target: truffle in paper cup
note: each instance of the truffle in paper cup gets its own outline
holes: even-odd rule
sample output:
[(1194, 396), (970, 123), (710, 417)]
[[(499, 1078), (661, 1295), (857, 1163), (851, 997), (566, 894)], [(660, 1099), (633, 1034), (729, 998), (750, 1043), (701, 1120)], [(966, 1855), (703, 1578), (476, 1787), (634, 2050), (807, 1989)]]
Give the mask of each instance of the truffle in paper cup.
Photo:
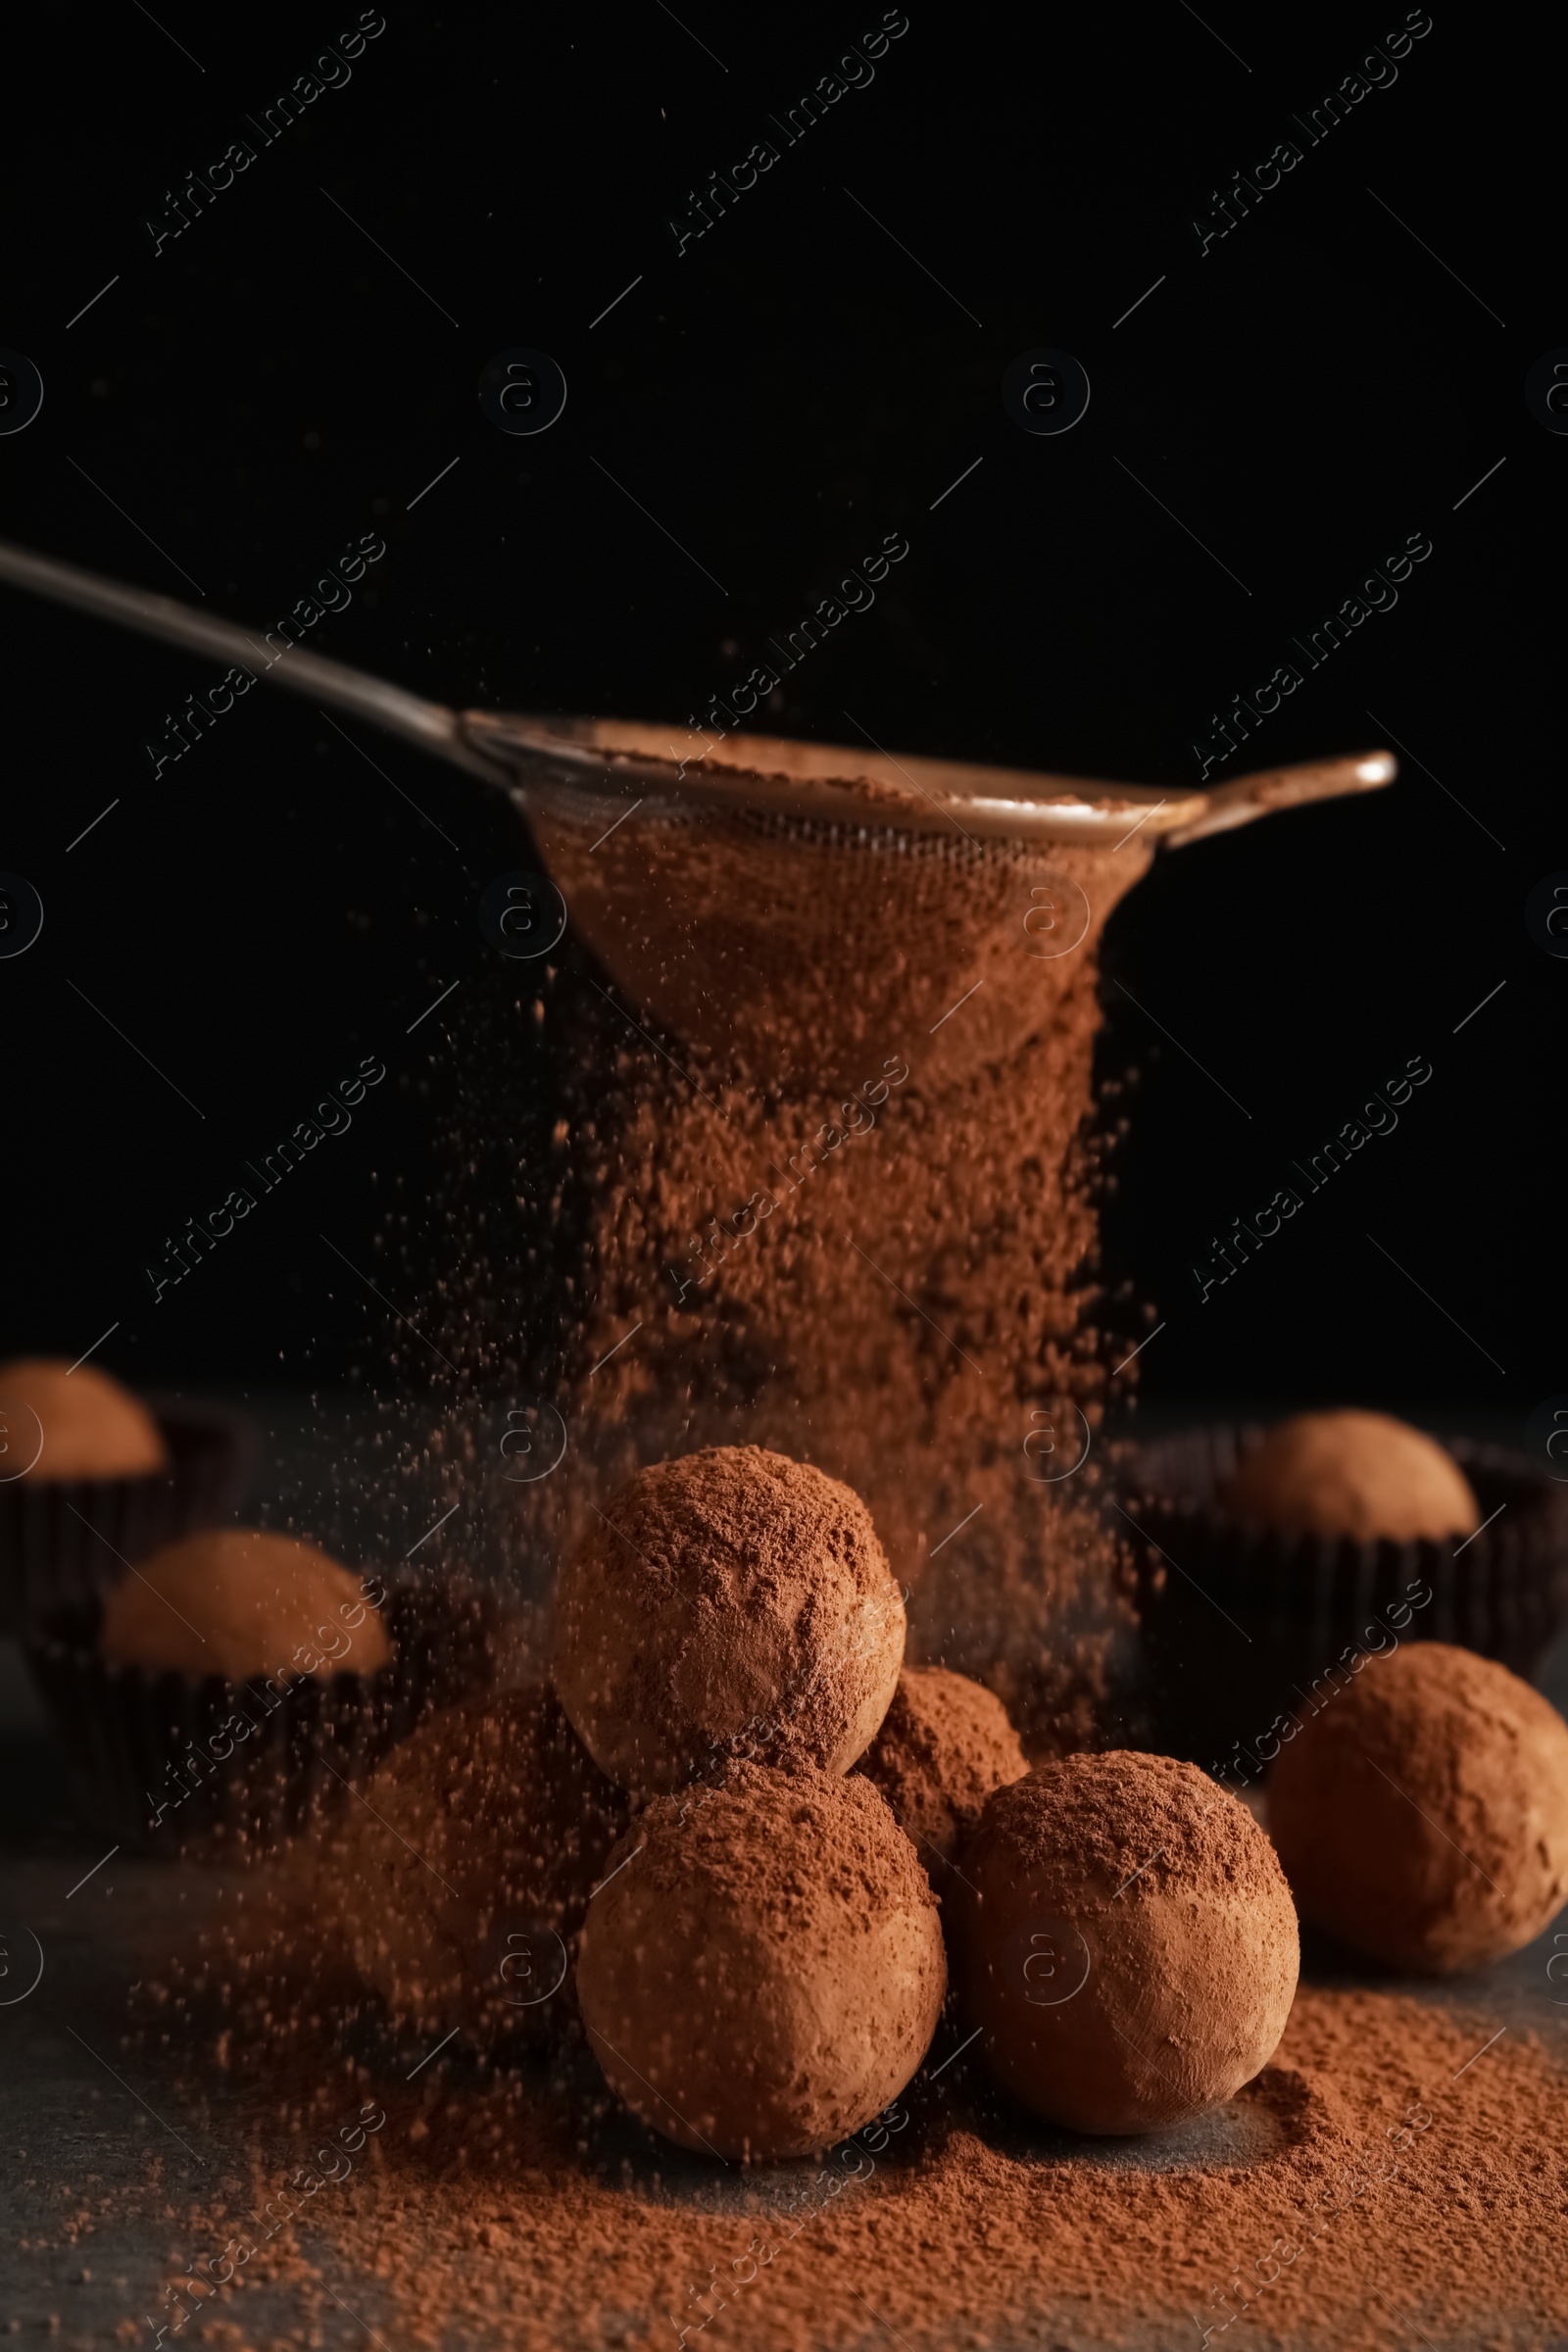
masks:
[[(260, 1434), (247, 1416), (220, 1405), (173, 1398), (125, 1399), (147, 1419), (163, 1451), (146, 1456), (147, 1466), (94, 1475), (79, 1448), (62, 1456), (49, 1444), (50, 1403), (27, 1379), (9, 1381), (0, 1373), (0, 1410), (14, 1450), (0, 1456), (0, 1633), (18, 1634), (56, 1611), (86, 1608), (149, 1554), (197, 1526), (224, 1523), (239, 1509), (254, 1475), (260, 1452)], [(89, 1366), (70, 1376), (78, 1382)], [(36, 1452), (23, 1443), (31, 1436)]]
[(1420, 1639), (1440, 1639), (1493, 1657), (1527, 1679), (1568, 1618), (1568, 1494), (1520, 1455), (1453, 1439), (1446, 1448), (1474, 1491), (1482, 1524), (1475, 1535), (1402, 1542), (1354, 1540), (1248, 1524), (1220, 1499), (1261, 1432), (1254, 1427), (1222, 1425), (1192, 1430), (1135, 1450), (1122, 1474), (1123, 1505), (1136, 1530), (1145, 1695), (1154, 1740), (1172, 1752), (1242, 1780), (1260, 1780), (1289, 1728), (1342, 1686), (1352, 1658)]
[(424, 1582), (396, 1584), (372, 1575), (363, 1581), (362, 1616), (376, 1611), (392, 1642), (392, 1662), (369, 1674), (353, 1672), (352, 1626), (339, 1672), (313, 1672), (295, 1656), (269, 1673), (236, 1681), (112, 1662), (98, 1648), (102, 1606), (56, 1615), (27, 1643), (27, 1660), (64, 1748), (74, 1793), (85, 1816), (126, 1850), (172, 1857), (188, 1849), (232, 1858), (266, 1850), (296, 1835), (333, 1805), (353, 1801), (349, 1789), (428, 1713), (487, 1686), (496, 1602), (479, 1590), (444, 1591)]

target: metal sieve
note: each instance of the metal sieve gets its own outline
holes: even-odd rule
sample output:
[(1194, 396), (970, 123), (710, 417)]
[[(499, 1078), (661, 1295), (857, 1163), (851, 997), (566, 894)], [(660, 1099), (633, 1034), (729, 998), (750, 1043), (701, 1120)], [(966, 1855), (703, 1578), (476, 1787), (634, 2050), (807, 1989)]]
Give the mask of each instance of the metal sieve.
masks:
[[(0, 541), (0, 580), (226, 663), (378, 728), (507, 792), (522, 811), (582, 936), (638, 1003), (685, 1038), (713, 1045), (756, 1043), (766, 1026), (771, 1066), (779, 1068), (778, 1000), (810, 976), (811, 1062), (833, 1069), (856, 1045), (884, 1039), (891, 992), (931, 973), (934, 997), (1008, 972), (966, 1027), (966, 1052), (998, 1053), (1034, 1024), (1051, 990), (1046, 966), (1097, 932), (1118, 898), (1146, 870), (1152, 844), (1176, 848), (1286, 808), (1384, 786), (1395, 777), (1396, 760), (1383, 751), (1260, 770), (1208, 789), (1161, 789), (743, 733), (712, 739), (647, 722), (452, 710), (295, 646), (268, 663), (260, 633)], [(875, 915), (875, 954), (863, 933)]]

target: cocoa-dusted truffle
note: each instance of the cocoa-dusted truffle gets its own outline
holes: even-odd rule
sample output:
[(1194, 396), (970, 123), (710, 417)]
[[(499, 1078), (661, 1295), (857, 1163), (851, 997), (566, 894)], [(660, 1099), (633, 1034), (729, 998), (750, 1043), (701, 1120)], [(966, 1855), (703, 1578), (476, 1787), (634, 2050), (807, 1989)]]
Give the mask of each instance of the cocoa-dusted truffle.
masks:
[(755, 1446), (712, 1448), (643, 1469), (600, 1514), (563, 1578), (558, 1599), (555, 1682), (565, 1709), (596, 1761), (614, 1781), (643, 1789), (670, 1788), (734, 1751), (785, 1769), (800, 1761), (842, 1774), (861, 1754), (881, 1724), (897, 1682), (905, 1642), (904, 1603), (868, 1515), (856, 1494), (814, 1468)]
[(366, 1600), (359, 1577), (311, 1544), (266, 1530), (199, 1530), (158, 1550), (106, 1595), (99, 1648), (113, 1662), (195, 1676), (214, 1674), (237, 1681), (289, 1668), (325, 1680), (340, 1672), (373, 1674), (390, 1661), (393, 1647), (379, 1614)]
[(539, 1685), (463, 1703), (430, 1717), (372, 1776), (338, 1833), (321, 1850), (316, 1877), (324, 1919), (340, 1924), (360, 1974), (401, 2021), (442, 2031), (459, 2016), (470, 2027), (548, 2034), (571, 2001), (567, 1966), (592, 1887), (626, 1816), (624, 1802), (594, 1766), (551, 1691)]
[(1373, 1958), (1423, 1974), (1447, 1974), (1490, 1963), (1531, 1942), (1568, 1899), (1568, 1726), (1543, 1696), (1501, 1665), (1456, 1646), (1429, 1641), (1357, 1661), (1354, 1680), (1308, 1717), (1273, 1765), (1267, 1791), (1269, 1825), (1303, 1918)]
[(1342, 1410), (1303, 1414), (1277, 1424), (1243, 1459), (1217, 1497), (1235, 1517), (1269, 1528), (1370, 1543), (1382, 1539), (1398, 1543), (1474, 1534), (1481, 1514), (1467, 1480), (1450, 1455), (1422, 1432), (1383, 1413)]
[(577, 1991), (591, 2044), (612, 2085), (642, 2119), (681, 2145), (726, 2157), (776, 2159), (818, 2151), (861, 2128), (904, 2088), (927, 2050), (945, 1997), (946, 1964), (937, 1904), (913, 1849), (871, 1784), (803, 1765), (788, 1774), (738, 1763), (721, 1787), (653, 1800), (612, 1855), (582, 1934)]
[(1019, 1739), (1000, 1699), (973, 1679), (937, 1667), (904, 1669), (880, 1731), (858, 1768), (880, 1788), (899, 1822), (928, 1861), (932, 1853), (950, 1863), (976, 1827), (984, 1804), (995, 1789), (1022, 1777), (1029, 1769)]
[[(42, 1446), (35, 1461), (24, 1474), (32, 1482), (129, 1478), (162, 1472), (169, 1466), (168, 1450), (158, 1424), (146, 1407), (108, 1374), (87, 1363), (72, 1368), (54, 1359), (22, 1358), (0, 1365), (0, 1421), (10, 1406), (16, 1424), (7, 1441), (10, 1452), (31, 1451), (41, 1428)], [(14, 1461), (0, 1466), (14, 1470)]]
[(961, 1862), (964, 1880), (955, 1889), (960, 1989), (996, 2077), (1026, 2104), (1053, 2122), (1088, 2133), (1132, 2133), (1177, 2123), (1231, 2096), (1265, 2065), (1285, 2029), (1298, 1982), (1298, 1939), (1290, 1892), (1272, 1845), (1248, 1810), (1191, 1764), (1145, 1753), (1111, 1752), (1053, 1760), (993, 1795)]

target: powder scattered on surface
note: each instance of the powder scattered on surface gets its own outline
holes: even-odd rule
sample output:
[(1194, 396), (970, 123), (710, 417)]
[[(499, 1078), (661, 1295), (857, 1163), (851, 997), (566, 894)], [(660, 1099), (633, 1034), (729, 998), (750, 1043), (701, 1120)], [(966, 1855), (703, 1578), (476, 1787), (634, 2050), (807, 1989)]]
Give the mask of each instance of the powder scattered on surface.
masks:
[[(894, 2329), (918, 2352), (958, 2344), (1153, 2349), (1198, 2341), (1250, 2305), (1245, 2340), (1285, 2352), (1309, 2344), (1377, 2352), (1423, 2335), (1443, 2352), (1536, 2352), (1568, 2328), (1568, 2287), (1560, 2258), (1568, 2193), (1560, 2126), (1568, 2077), (1531, 2035), (1496, 2035), (1495, 2021), (1391, 1992), (1303, 1985), (1275, 2059), (1230, 2107), (1158, 2159), (1051, 2132), (992, 2091), (967, 2055), (941, 2071), (944, 2045), (880, 2124), (816, 2165), (745, 2170), (679, 2153), (618, 2118), (582, 2072), (461, 2078), (442, 2060), (406, 2085), (407, 2065), (374, 2073), (322, 2034), (318, 1974), (315, 2028), (308, 2001), (275, 2009), (276, 2032), (227, 2039), (229, 2097), (259, 2078), (315, 2116), (383, 2098), (388, 2120), (353, 2181), (308, 2205), (310, 2234), (277, 2260), (302, 2319), (335, 2327), (332, 2285), (393, 2346), (468, 2342), (508, 2352), (666, 2352), (681, 2339), (759, 2352), (863, 2352)], [(162, 2186), (151, 2208), (186, 2259), (213, 2241), (216, 2185), (176, 2209)], [(243, 2325), (246, 2297), (223, 2297)], [(255, 2199), (249, 2175), (232, 2191)]]

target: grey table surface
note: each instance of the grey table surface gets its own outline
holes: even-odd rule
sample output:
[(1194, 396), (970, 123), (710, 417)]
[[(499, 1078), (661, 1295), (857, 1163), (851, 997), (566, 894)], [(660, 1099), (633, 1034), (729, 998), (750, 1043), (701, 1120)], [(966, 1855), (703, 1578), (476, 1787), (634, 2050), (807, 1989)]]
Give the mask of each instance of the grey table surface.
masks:
[[(215, 2067), (194, 2089), (180, 2049), (126, 2026), (129, 2000), (236, 1885), (235, 1873), (104, 1853), (104, 1840), (73, 1813), (62, 1757), (15, 1643), (0, 1642), (0, 2328), (84, 2347), (138, 2342), (153, 2352), (169, 2234), (126, 2218), (125, 2188), (144, 2187), (155, 2156), (186, 2196), (260, 2165), (282, 2177), (302, 2160), (286, 2115), (262, 2082), (240, 2087)], [(339, 1529), (360, 1507), (355, 1456), (364, 1406), (272, 1397), (262, 1401), (270, 1463), (247, 1515), (279, 1524), (292, 1511), (323, 1519), (335, 1494)], [(1446, 1985), (1411, 1984), (1401, 1988), (1488, 2020), (1494, 2029), (1533, 2033), (1568, 2053), (1568, 1913), (1561, 1924), (1499, 1967)], [(336, 2274), (323, 2244), (320, 2257), (337, 2308), (325, 2321), (286, 2283), (255, 2285), (234, 2313), (249, 2342), (361, 2347), (373, 2335), (385, 2352), (404, 2352), (378, 2331), (379, 2282)], [(1155, 2139), (1078, 2146), (1084, 2162), (1140, 2168), (1194, 2168), (1250, 2155), (1258, 2122), (1235, 2108)], [(700, 2162), (662, 2155), (658, 2193), (712, 2200), (719, 2188)], [(432, 1471), (427, 1492), (405, 1479), (386, 1524), (408, 1529), (441, 1491)], [(1568, 1712), (1568, 1641), (1537, 1677), (1554, 1702)], [(1308, 1951), (1303, 1975), (1355, 1983), (1341, 1961)], [(625, 2143), (640, 2166), (649, 2156), (634, 2132)]]

